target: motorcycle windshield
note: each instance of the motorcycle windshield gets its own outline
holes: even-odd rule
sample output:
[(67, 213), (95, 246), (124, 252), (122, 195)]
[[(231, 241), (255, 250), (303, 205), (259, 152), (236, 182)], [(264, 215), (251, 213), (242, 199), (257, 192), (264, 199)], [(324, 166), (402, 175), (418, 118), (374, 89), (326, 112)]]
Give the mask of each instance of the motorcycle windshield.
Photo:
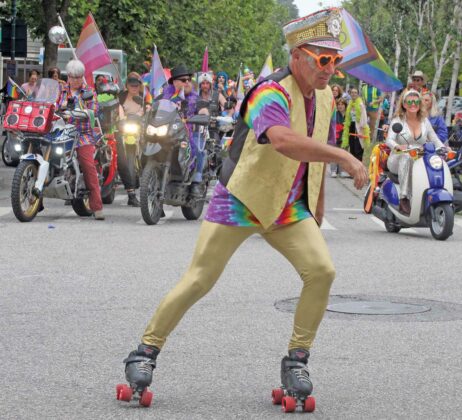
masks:
[(173, 121), (177, 118), (178, 112), (177, 107), (175, 103), (169, 100), (165, 99), (161, 99), (155, 103), (153, 108), (154, 116), (152, 123), (155, 127), (158, 127), (169, 123)]
[(34, 102), (38, 102), (57, 103), (61, 93), (61, 87), (59, 82), (53, 79), (43, 78), (38, 81), (31, 95), (28, 99)]

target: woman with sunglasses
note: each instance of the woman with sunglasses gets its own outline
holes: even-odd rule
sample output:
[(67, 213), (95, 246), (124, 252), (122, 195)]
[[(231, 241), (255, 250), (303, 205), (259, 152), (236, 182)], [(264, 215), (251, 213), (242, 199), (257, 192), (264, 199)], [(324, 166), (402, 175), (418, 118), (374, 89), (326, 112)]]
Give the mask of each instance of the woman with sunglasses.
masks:
[(426, 117), (426, 111), (421, 95), (418, 91), (412, 89), (410, 90), (405, 90), (399, 98), (396, 112), (390, 124), (391, 128), (396, 123), (400, 123), (404, 129), (398, 134), (393, 132), (393, 130), (389, 130), (386, 142), (391, 151), (387, 164), (389, 170), (393, 173), (398, 175), (400, 186), (400, 211), (405, 214), (410, 214), (410, 200), (412, 195), (410, 178), (412, 171), (412, 167), (413, 161), (408, 153), (399, 153), (399, 151), (405, 150), (411, 147), (422, 146), (427, 142), (432, 142), (437, 149), (445, 146), (438, 138), (430, 122)]
[(344, 123), (344, 128), (342, 136), (342, 142), (341, 147), (345, 149), (349, 149), (351, 154), (362, 162), (365, 145), (369, 144), (370, 138), (370, 131), (367, 122), (367, 117), (366, 108), (359, 94), (358, 89), (353, 87), (350, 92), (351, 99), (347, 107)]

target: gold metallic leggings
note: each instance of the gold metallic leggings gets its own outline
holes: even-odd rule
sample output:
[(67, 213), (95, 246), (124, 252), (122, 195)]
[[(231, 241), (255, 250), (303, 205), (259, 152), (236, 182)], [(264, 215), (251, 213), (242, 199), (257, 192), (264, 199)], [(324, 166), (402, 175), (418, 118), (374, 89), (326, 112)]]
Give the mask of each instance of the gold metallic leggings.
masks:
[(148, 325), (142, 338), (142, 343), (162, 348), (168, 336), (191, 306), (210, 291), (218, 279), (235, 250), (252, 234), (259, 233), (274, 248), (287, 258), (291, 262), (303, 281), (303, 286), (295, 314), (293, 333), (289, 345), (289, 350), (296, 348), (310, 348), (327, 305), (330, 287), (335, 276), (335, 271), (325, 241), (317, 224), (312, 217), (283, 227), (272, 227), (266, 230), (260, 227), (234, 227), (203, 221), (196, 247), (190, 267), (177, 285), (164, 297)]

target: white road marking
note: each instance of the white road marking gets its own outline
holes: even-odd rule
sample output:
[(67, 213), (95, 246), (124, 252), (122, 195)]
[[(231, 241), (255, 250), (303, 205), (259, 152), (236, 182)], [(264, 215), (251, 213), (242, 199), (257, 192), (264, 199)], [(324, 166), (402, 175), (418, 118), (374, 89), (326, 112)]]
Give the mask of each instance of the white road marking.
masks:
[[(384, 222), (376, 217), (374, 216), (370, 216), (371, 220), (383, 228), (383, 230), (387, 230), (385, 228)], [(417, 233), (418, 232), (414, 229), (410, 228), (402, 228), (405, 229), (405, 232), (413, 233)]]
[(364, 209), (360, 208), (333, 208), (332, 211), (343, 212), (364, 212)]
[(11, 211), (12, 213), (12, 208), (10, 207), (0, 207), (0, 217), (3, 216), (4, 216), (10, 213)]
[(324, 216), (323, 221), (321, 226), (321, 230), (337, 230), (336, 228), (329, 223), (325, 217)]

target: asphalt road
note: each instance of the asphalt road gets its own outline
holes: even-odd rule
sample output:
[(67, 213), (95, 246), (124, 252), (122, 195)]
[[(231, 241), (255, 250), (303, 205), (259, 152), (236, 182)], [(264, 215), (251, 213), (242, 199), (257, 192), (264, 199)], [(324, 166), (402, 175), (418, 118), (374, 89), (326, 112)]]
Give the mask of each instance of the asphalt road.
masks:
[[(287, 418), (279, 406), (271, 405), (271, 389), (279, 385), (280, 359), (285, 353), (292, 326), (292, 314), (277, 309), (278, 301), (299, 296), (301, 284), (292, 267), (260, 238), (253, 235), (234, 256), (214, 290), (190, 310), (170, 338), (159, 357), (152, 389), (155, 395), (150, 409), (115, 400), (115, 384), (124, 382), (123, 358), (135, 347), (155, 307), (187, 268), (201, 222), (186, 222), (177, 208), (167, 208), (167, 218), (152, 228), (143, 223), (139, 209), (127, 207), (124, 193), (120, 190), (113, 205), (104, 207), (107, 218), (103, 223), (78, 217), (58, 200), (46, 200), (46, 209), (31, 223), (17, 223), (10, 208), (9, 187), (12, 171), (0, 164), (0, 280), (0, 419), (249, 419)], [(294, 416), (315, 419), (460, 419), (462, 407), (462, 370), (460, 359), (462, 348), (462, 297), (459, 264), (462, 247), (462, 223), (459, 217), (453, 236), (443, 243), (433, 240), (427, 228), (388, 234), (382, 224), (361, 212), (361, 193), (352, 193), (351, 180), (329, 179), (326, 217), (323, 229), (338, 272), (331, 293), (332, 303), (347, 294), (415, 302), (423, 298), (432, 308), (425, 316), (404, 315), (399, 317), (356, 316), (327, 313), (320, 329), (309, 364), (318, 406), (314, 413)]]

